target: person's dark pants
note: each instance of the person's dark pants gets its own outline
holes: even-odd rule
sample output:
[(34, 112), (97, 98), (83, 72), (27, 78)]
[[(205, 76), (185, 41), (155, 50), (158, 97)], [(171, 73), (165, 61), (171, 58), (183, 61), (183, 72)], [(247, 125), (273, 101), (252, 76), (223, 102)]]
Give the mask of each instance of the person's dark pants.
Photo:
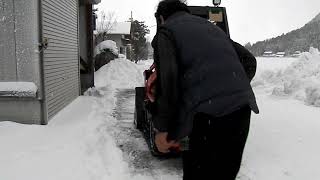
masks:
[(251, 111), (249, 107), (245, 107), (237, 111), (222, 117), (214, 117), (201, 113), (196, 114), (194, 121), (194, 125), (193, 130), (190, 136), (190, 150), (183, 153), (183, 169), (184, 173), (183, 178), (185, 180), (235, 180), (240, 168), (242, 156), (249, 130)]

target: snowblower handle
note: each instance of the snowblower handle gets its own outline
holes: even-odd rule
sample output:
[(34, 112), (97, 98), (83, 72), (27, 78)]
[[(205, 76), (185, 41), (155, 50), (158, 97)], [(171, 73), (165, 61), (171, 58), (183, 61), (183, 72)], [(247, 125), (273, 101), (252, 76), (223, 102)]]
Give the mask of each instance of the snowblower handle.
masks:
[(155, 64), (153, 63), (149, 69), (151, 72), (154, 68), (155, 70)]

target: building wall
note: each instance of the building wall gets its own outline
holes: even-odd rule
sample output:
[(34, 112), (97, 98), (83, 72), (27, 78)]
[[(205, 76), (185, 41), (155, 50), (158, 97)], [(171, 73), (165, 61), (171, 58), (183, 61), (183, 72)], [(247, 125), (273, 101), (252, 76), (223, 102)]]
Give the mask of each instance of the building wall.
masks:
[[(116, 42), (119, 53), (126, 55), (127, 47), (124, 43), (123, 45), (123, 42), (122, 37), (125, 35), (112, 34), (108, 34), (107, 37), (108, 40), (111, 40)], [(121, 51), (122, 48), (122, 53)]]
[[(89, 30), (86, 25), (88, 18), (84, 15), (79, 17), (79, 7), (78, 0), (70, 0), (66, 1), (58, 0), (0, 0), (0, 81), (27, 81), (34, 82), (39, 88), (37, 99), (27, 98), (18, 98), (0, 97), (0, 121), (7, 120), (31, 124), (44, 124), (72, 101), (79, 96), (80, 90), (79, 56), (81, 52), (85, 59), (88, 55), (88, 41), (85, 40), (86, 36), (79, 40), (79, 31), (80, 26), (79, 21), (82, 23), (83, 32), (88, 32)], [(44, 42), (44, 40), (48, 40), (48, 47), (39, 51), (39, 43)], [(84, 46), (79, 46), (80, 40)], [(84, 13), (88, 15), (88, 11)], [(41, 78), (43, 75), (43, 82)]]
[(40, 101), (34, 100), (36, 99), (26, 98), (22, 98), (4, 97), (0, 97), (0, 121), (10, 121), (27, 124), (41, 124), (41, 105)]
[(78, 0), (70, 0), (66, 1), (58, 0), (53, 1), (51, 0), (42, 0), (42, 16), (43, 38), (48, 40), (48, 48), (44, 50), (43, 59), (44, 65), (44, 69), (45, 99), (46, 110), (48, 119), (50, 119), (66, 106), (79, 96), (80, 90), (79, 83), (80, 79), (79, 66), (79, 57), (78, 12)]
[(93, 45), (93, 17), (92, 4), (80, 3), (79, 14), (79, 30), (80, 50), (80, 54), (81, 58), (85, 61), (86, 66), (83, 66), (84, 70), (85, 71), (82, 71), (80, 75), (81, 83), (81, 94), (82, 94), (89, 88), (94, 86), (94, 76)]
[(119, 50), (120, 50), (120, 46), (122, 46), (122, 40), (121, 42), (122, 36), (123, 35), (112, 34), (108, 34), (107, 36), (107, 40), (111, 40), (116, 42), (118, 49)]
[[(38, 1), (30, 0), (0, 0), (0, 81), (5, 82), (9, 81), (13, 82), (18, 81), (33, 82), (37, 85), (38, 89), (41, 89), (40, 73), (40, 59), (38, 43), (39, 43), (39, 6)], [(12, 121), (31, 124), (41, 124), (41, 104), (39, 100), (42, 96), (41, 91), (38, 91), (38, 98), (8, 97), (0, 97), (0, 121)]]
[(21, 81), (34, 82), (40, 88), (39, 55), (38, 49), (39, 35), (38, 2), (33, 0), (2, 0), (2, 11), (0, 11), (0, 32), (0, 71), (0, 81)]
[(83, 59), (84, 61), (88, 62), (88, 43), (89, 43), (87, 39), (88, 39), (87, 34), (88, 29), (87, 18), (87, 9), (85, 5), (81, 5), (79, 9), (79, 29), (80, 37), (79, 35), (80, 45), (80, 55)]

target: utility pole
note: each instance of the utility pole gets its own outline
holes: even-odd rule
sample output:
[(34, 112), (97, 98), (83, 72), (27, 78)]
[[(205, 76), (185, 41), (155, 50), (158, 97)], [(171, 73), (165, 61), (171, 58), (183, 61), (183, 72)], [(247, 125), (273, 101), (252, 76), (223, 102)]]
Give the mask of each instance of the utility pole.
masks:
[(131, 10), (131, 18), (130, 16), (129, 20), (132, 24), (133, 20), (133, 12)]
[(134, 20), (133, 19), (133, 13), (131, 10), (131, 15), (129, 19), (129, 21), (126, 21), (131, 23), (130, 41), (131, 42), (127, 45), (127, 49), (129, 52), (130, 53), (127, 52), (127, 58), (129, 55), (129, 60), (133, 61), (132, 60), (132, 55), (133, 51), (132, 44), (132, 25)]

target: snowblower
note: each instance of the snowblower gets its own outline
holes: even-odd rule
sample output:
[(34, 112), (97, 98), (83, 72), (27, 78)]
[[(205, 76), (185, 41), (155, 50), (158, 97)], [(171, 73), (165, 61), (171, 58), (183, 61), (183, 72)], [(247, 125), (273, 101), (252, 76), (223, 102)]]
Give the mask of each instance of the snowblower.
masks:
[[(154, 101), (155, 101), (154, 96), (156, 76), (156, 71), (154, 63), (150, 68), (144, 71), (145, 85), (144, 87), (136, 87), (135, 90), (136, 94), (135, 98), (135, 102), (134, 123), (136, 128), (142, 132), (151, 152), (155, 156), (170, 156), (179, 154), (184, 148), (175, 149), (171, 153), (167, 154), (163, 154), (158, 151), (155, 142), (155, 133), (153, 122), (153, 115), (156, 109)], [(192, 14), (206, 19), (211, 22), (215, 24), (219, 27), (229, 36), (229, 30), (227, 16), (225, 7), (220, 7), (221, 0), (213, 0), (214, 6), (190, 6), (188, 7), (191, 13)]]

